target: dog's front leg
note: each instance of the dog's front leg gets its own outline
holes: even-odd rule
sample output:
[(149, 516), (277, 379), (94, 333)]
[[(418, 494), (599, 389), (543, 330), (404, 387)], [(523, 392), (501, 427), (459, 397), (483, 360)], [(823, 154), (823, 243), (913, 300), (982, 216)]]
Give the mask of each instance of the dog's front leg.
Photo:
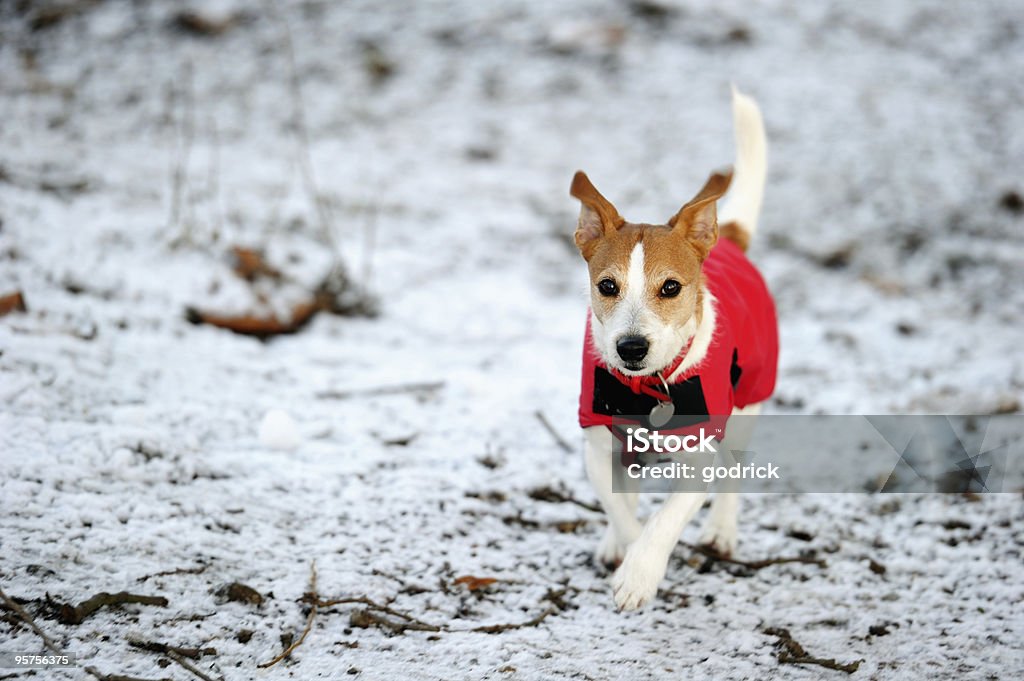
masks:
[[(620, 472), (614, 461), (614, 441), (608, 427), (598, 426), (585, 429), (585, 461), (586, 471), (609, 521), (607, 529), (595, 552), (595, 559), (598, 563), (614, 567), (621, 562), (629, 546), (641, 532), (641, 524), (636, 520), (637, 491), (614, 492), (614, 476)], [(624, 482), (631, 482), (627, 477)]]
[[(738, 491), (740, 486), (738, 480), (730, 479), (719, 482), (720, 490), (716, 492), (699, 542), (710, 547), (720, 554), (727, 556), (735, 551), (738, 537), (737, 524), (740, 499)], [(752, 440), (755, 425), (762, 405), (758, 403), (746, 407), (733, 409), (727, 436), (722, 442), (719, 454), (721, 465), (729, 467), (737, 462), (737, 456), (741, 456)]]
[(699, 510), (707, 496), (707, 492), (680, 492), (671, 494), (659, 510), (648, 519), (639, 536), (630, 546), (621, 565), (613, 576), (612, 585), (616, 605), (622, 610), (632, 610), (641, 607), (655, 596), (658, 586), (665, 574), (669, 557), (685, 526)]

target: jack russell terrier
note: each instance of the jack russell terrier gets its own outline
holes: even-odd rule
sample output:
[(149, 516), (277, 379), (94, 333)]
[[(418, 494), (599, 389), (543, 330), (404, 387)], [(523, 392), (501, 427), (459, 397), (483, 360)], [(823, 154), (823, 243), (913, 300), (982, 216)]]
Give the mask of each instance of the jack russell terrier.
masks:
[[(774, 389), (778, 351), (778, 332), (774, 304), (762, 277), (744, 254), (757, 226), (766, 176), (766, 138), (757, 102), (733, 89), (732, 103), (737, 152), (735, 172), (713, 173), (700, 192), (663, 225), (628, 223), (580, 171), (575, 175), (569, 193), (582, 203), (574, 240), (588, 266), (591, 286), (591, 308), (586, 331), (579, 416), (586, 438), (585, 468), (610, 522), (595, 554), (598, 562), (618, 567), (612, 579), (615, 603), (622, 610), (638, 609), (655, 596), (672, 551), (683, 530), (704, 503), (708, 491), (673, 492), (643, 525), (636, 519), (637, 483), (625, 478), (626, 492), (613, 491), (616, 444), (611, 425), (625, 420), (679, 432), (681, 427), (715, 423), (722, 430), (729, 415), (755, 415)], [(733, 552), (737, 541), (738, 492), (725, 490), (714, 495), (701, 541), (723, 555)], [(750, 439), (753, 418), (734, 419), (718, 450), (720, 455), (744, 449)], [(715, 204), (732, 185), (718, 219)]]

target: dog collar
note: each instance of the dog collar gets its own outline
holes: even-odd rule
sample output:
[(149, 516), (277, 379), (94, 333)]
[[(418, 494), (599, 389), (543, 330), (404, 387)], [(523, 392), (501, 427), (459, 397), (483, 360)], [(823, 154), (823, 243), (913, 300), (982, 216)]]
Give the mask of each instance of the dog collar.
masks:
[(614, 367), (608, 366), (607, 370), (620, 382), (627, 386), (634, 394), (645, 394), (663, 402), (672, 403), (672, 398), (668, 391), (668, 380), (676, 371), (684, 360), (692, 344), (692, 339), (681, 351), (666, 368), (649, 375), (627, 376)]

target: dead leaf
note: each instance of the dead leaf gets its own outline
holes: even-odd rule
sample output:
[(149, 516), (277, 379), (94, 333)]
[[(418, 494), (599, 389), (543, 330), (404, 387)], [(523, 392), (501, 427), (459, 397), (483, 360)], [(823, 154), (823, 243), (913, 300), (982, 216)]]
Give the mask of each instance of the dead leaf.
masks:
[(454, 580), (454, 584), (464, 584), (470, 592), (477, 591), (485, 588), (497, 582), (496, 578), (477, 577), (467, 575), (459, 577)]
[(232, 256), (234, 260), (233, 269), (236, 275), (250, 282), (261, 276), (277, 280), (282, 278), (281, 273), (266, 262), (265, 257), (261, 251), (244, 247), (236, 246), (231, 249)]
[(321, 308), (317, 300), (296, 304), (289, 319), (281, 320), (275, 316), (261, 317), (254, 314), (246, 314), (234, 316), (205, 312), (193, 307), (186, 308), (186, 319), (192, 324), (205, 324), (229, 330), (239, 334), (265, 339), (278, 335), (295, 333), (303, 328)]
[(27, 308), (24, 301), (24, 297), (21, 291), (16, 291), (12, 293), (0, 296), (0, 316), (3, 316), (14, 311), (26, 312)]
[(222, 587), (216, 592), (216, 596), (224, 601), (244, 603), (257, 606), (262, 604), (264, 597), (257, 591), (247, 585), (237, 582), (233, 582)]

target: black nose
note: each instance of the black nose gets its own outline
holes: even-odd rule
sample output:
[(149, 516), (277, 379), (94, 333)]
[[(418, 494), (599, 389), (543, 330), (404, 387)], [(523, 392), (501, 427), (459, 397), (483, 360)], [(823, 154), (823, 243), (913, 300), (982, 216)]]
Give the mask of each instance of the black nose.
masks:
[(643, 336), (625, 336), (617, 341), (617, 352), (621, 359), (626, 362), (639, 362), (647, 355), (649, 348), (649, 343)]

